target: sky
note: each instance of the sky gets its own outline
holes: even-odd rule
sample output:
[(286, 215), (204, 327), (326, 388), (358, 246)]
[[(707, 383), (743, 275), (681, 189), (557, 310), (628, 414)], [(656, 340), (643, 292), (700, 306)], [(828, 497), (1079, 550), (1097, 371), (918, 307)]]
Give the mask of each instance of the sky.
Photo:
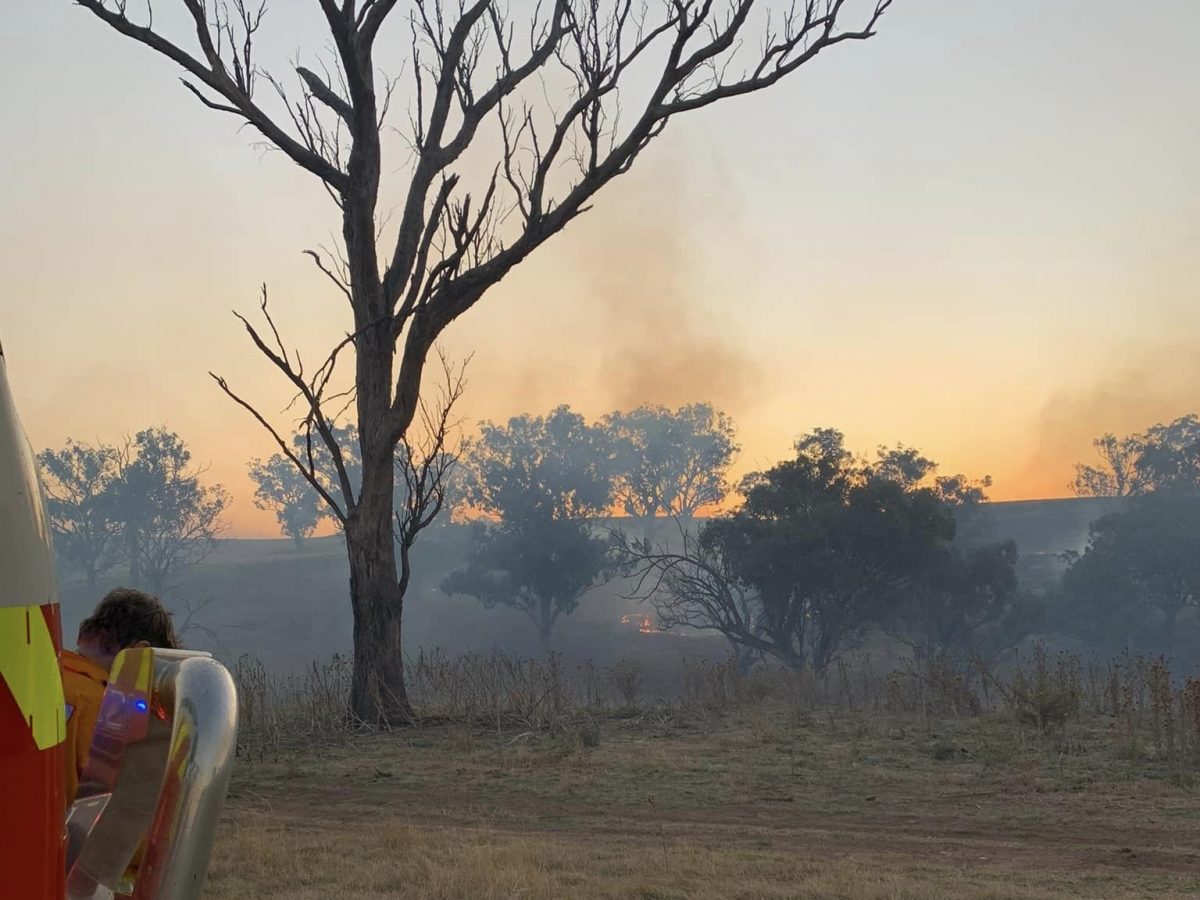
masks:
[[(770, 90), (680, 118), (584, 217), (551, 241), (448, 330), (443, 344), (451, 358), (471, 357), (462, 411), (467, 423), (569, 405), (592, 417), (645, 402), (711, 401), (735, 419), (742, 447), (737, 472), (763, 468), (787, 456), (796, 436), (817, 426), (838, 426), (858, 451), (896, 442), (917, 446), (949, 472), (993, 476), (995, 500), (1062, 496), (1096, 434), (1128, 433), (1200, 408), (1200, 66), (1193, 48), (1200, 3), (1171, 0), (1136, 5), (1110, 0), (897, 0), (871, 41), (838, 47)], [(287, 389), (254, 352), (230, 310), (253, 313), (263, 283), (287, 340), (313, 361), (347, 329), (346, 303), (300, 253), (339, 231), (337, 212), (313, 179), (183, 90), (169, 64), (114, 33), (67, 0), (8, 0), (0, 27), (0, 273), (0, 330), (16, 399), (34, 447), (58, 447), (67, 439), (109, 442), (153, 424), (170, 426), (231, 495), (230, 536), (276, 536), (273, 516), (254, 508), (246, 461), (272, 452), (270, 438), (211, 383), (216, 370), (286, 428)], [(324, 44), (308, 3), (271, 5), (263, 32), (267, 64)], [(380, 65), (402, 66), (405, 48), (398, 40), (378, 51)], [(157, 0), (156, 20), (171, 24), (172, 2)], [(404, 158), (388, 160), (392, 184), (402, 181)]]

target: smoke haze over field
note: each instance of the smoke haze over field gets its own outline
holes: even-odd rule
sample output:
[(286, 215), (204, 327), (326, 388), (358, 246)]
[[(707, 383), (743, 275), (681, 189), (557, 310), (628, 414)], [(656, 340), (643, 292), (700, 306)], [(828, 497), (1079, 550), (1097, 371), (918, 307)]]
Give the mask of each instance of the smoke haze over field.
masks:
[(723, 409), (750, 410), (764, 374), (748, 340), (737, 329), (737, 316), (747, 312), (739, 295), (713, 298), (708, 304), (696, 304), (695, 297), (710, 295), (705, 286), (706, 277), (737, 244), (737, 238), (713, 227), (711, 212), (687, 203), (686, 163), (671, 166), (651, 164), (636, 182), (641, 189), (626, 200), (621, 223), (605, 219), (575, 254), (585, 291), (585, 303), (594, 303), (601, 313), (598, 340), (604, 349), (596, 386), (611, 408), (628, 409), (647, 402), (677, 406), (704, 399)]

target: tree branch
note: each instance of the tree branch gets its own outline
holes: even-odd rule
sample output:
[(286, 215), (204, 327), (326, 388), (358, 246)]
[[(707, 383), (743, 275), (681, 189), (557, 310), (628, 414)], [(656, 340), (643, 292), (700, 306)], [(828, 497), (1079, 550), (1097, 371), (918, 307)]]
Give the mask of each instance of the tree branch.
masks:
[[(244, 78), (242, 86), (230, 75), (217, 53), (204, 17), (204, 5), (198, 0), (185, 0), (185, 4), (197, 22), (197, 33), (208, 64), (202, 62), (148, 27), (139, 26), (126, 17), (123, 4), (114, 10), (107, 7), (104, 0), (75, 0), (78, 4), (118, 32), (146, 46), (173, 61), (206, 87), (226, 99), (229, 105), (204, 101), (211, 108), (241, 116), (269, 141), (285, 153), (295, 162), (340, 192), (347, 187), (347, 175), (289, 135), (252, 101), (249, 89), (249, 80)], [(198, 88), (184, 81), (185, 85), (197, 96), (202, 96)]]

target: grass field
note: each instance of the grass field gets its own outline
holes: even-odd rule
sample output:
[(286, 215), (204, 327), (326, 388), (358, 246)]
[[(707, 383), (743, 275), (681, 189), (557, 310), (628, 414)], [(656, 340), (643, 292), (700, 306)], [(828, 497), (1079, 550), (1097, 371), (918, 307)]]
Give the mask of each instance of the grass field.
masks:
[(767, 694), (718, 713), (690, 714), (668, 707), (615, 712), (547, 730), (448, 724), (325, 738), (312, 747), (278, 745), (238, 764), (205, 896), (215, 898), (657, 898), (1111, 898), (1200, 897), (1200, 810), (1195, 765), (1170, 766), (1145, 746), (1123, 746), (1116, 718), (1089, 714), (1047, 733), (1004, 712), (959, 718), (777, 703)]

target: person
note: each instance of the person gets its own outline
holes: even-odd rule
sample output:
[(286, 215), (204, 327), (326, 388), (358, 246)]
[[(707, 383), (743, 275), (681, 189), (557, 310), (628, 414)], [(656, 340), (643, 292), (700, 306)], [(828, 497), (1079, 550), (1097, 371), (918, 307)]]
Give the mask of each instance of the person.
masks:
[(63, 651), (60, 664), (66, 708), (67, 754), (66, 795), (69, 803), (74, 801), (80, 778), (85, 768), (109, 673), (116, 657), (122, 650), (137, 647), (178, 648), (170, 613), (156, 596), (129, 588), (119, 587), (106, 594), (89, 617), (80, 624), (76, 651)]

